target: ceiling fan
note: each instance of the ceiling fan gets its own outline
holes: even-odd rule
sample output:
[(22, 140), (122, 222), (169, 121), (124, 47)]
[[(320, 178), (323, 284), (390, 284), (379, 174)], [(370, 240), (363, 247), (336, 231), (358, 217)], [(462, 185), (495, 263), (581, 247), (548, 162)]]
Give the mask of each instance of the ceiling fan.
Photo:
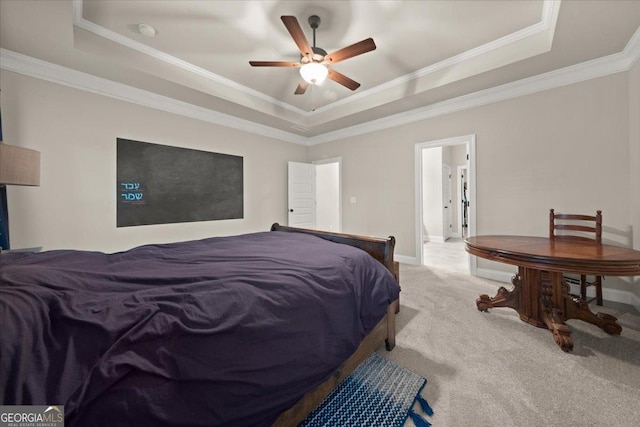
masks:
[(249, 61), (251, 66), (268, 67), (291, 67), (300, 68), (301, 79), (294, 93), (298, 95), (304, 94), (310, 83), (318, 85), (328, 78), (352, 90), (356, 90), (361, 84), (328, 66), (350, 58), (377, 49), (372, 37), (338, 50), (329, 54), (323, 49), (315, 46), (316, 42), (315, 32), (321, 21), (317, 15), (311, 15), (308, 20), (309, 24), (313, 30), (313, 48), (308, 42), (295, 16), (281, 16), (282, 21), (289, 32), (301, 53), (301, 58), (299, 62), (283, 61)]

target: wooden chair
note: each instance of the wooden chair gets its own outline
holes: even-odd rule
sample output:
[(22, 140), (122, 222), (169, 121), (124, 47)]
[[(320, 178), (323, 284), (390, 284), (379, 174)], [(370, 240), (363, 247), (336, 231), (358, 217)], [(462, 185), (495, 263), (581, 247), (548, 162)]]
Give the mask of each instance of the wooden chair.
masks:
[[(566, 238), (589, 241), (594, 241), (600, 245), (602, 242), (602, 214), (600, 210), (597, 211), (595, 216), (576, 214), (558, 214), (554, 212), (554, 209), (550, 209), (549, 220), (549, 236), (551, 239), (558, 238)], [(579, 282), (575, 279), (570, 277), (565, 277), (565, 280), (570, 283), (579, 283), (581, 298), (588, 302), (596, 300), (597, 305), (603, 306), (602, 287), (603, 276), (594, 276), (593, 280), (587, 280), (587, 275), (581, 275)], [(596, 291), (596, 296), (587, 300), (586, 291), (588, 286), (594, 286)]]

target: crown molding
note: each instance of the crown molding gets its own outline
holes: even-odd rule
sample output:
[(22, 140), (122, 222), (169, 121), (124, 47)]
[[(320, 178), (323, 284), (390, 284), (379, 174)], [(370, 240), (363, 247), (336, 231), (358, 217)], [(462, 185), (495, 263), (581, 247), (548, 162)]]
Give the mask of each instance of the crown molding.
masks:
[(295, 134), (267, 126), (161, 95), (109, 80), (21, 54), (5, 49), (0, 49), (0, 68), (32, 77), (60, 84), (81, 90), (148, 107), (191, 118), (280, 140), (297, 144), (306, 145), (306, 139)]
[(633, 66), (640, 56), (640, 26), (621, 52), (607, 56), (498, 86), (436, 103), (423, 107), (389, 116), (358, 125), (352, 126), (309, 138), (308, 145), (315, 145), (386, 129), (416, 122), (460, 111), (551, 89), (617, 73), (627, 71)]
[(444, 69), (458, 66), (465, 62), (513, 44), (520, 41), (550, 30), (555, 30), (555, 24), (560, 5), (561, 0), (544, 0), (541, 21), (528, 27), (464, 52), (400, 77), (334, 102), (325, 106), (315, 109), (315, 113), (321, 113), (340, 106), (345, 105), (378, 93), (386, 91), (393, 88), (405, 86), (410, 82), (437, 72)]
[[(540, 21), (533, 25), (436, 63), (366, 90), (361, 91), (311, 111), (304, 110), (219, 75), (115, 32), (94, 23), (83, 18), (83, 4), (85, 0), (72, 0), (72, 18), (74, 26), (102, 37), (184, 70), (205, 78), (234, 90), (270, 103), (299, 115), (303, 121), (334, 109), (352, 104), (368, 97), (403, 86), (414, 80), (423, 78), (444, 69), (456, 67), (475, 58), (494, 52), (513, 44), (546, 32), (553, 34), (561, 0), (543, 0), (543, 5)], [(554, 37), (550, 36), (549, 43)]]
[(297, 144), (308, 146), (320, 144), (408, 124), (460, 111), (555, 88), (617, 73), (627, 71), (635, 64), (640, 56), (640, 26), (626, 45), (622, 52), (509, 83), (376, 120), (311, 137), (306, 137), (298, 135), (167, 97), (54, 64), (4, 49), (0, 49), (0, 68), (82, 90), (203, 121)]
[(242, 92), (249, 96), (258, 98), (268, 102), (276, 106), (293, 112), (300, 115), (308, 113), (301, 109), (243, 85), (188, 62), (173, 56), (115, 32), (94, 23), (83, 18), (83, 4), (84, 0), (73, 0), (72, 9), (73, 24), (74, 26), (102, 37), (179, 68), (205, 78), (234, 90)]

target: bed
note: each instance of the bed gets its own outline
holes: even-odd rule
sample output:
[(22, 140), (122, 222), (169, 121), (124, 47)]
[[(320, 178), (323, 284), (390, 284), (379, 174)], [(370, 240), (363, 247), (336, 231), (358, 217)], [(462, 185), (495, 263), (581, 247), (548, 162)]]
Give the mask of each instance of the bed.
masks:
[(394, 238), (382, 239), (272, 225), (271, 231), (169, 244), (147, 245), (112, 254), (86, 251), (58, 250), (39, 253), (0, 254), (0, 399), (4, 405), (64, 405), (66, 426), (152, 425), (157, 426), (296, 426), (339, 382), (383, 342), (390, 351), (396, 343), (394, 321), (399, 293), (396, 264), (393, 260)]

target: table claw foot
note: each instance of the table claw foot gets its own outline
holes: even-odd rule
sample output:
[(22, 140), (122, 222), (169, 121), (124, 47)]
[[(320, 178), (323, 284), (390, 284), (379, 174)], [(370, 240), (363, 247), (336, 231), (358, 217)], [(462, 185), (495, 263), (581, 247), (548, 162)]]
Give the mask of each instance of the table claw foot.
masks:
[(566, 325), (562, 324), (560, 325), (556, 325), (552, 330), (552, 334), (555, 342), (563, 351), (568, 352), (572, 351), (573, 347), (573, 341), (570, 335), (570, 328)]
[(572, 318), (578, 319), (595, 325), (599, 327), (607, 333), (613, 335), (621, 335), (622, 327), (617, 323), (617, 319), (616, 317), (606, 313), (593, 313), (590, 309), (587, 302), (578, 297), (571, 297), (572, 303), (567, 304), (567, 319)]
[(604, 313), (599, 312), (595, 314), (601, 321), (600, 327), (607, 333), (611, 335), (621, 335), (622, 327), (616, 322), (617, 318), (611, 315)]
[(500, 307), (509, 307), (517, 310), (519, 288), (515, 287), (511, 292), (504, 287), (500, 287), (497, 292), (496, 296), (492, 298), (485, 294), (481, 294), (479, 298), (476, 299), (476, 303), (478, 310), (487, 312), (489, 308)]
[(556, 344), (565, 352), (571, 352), (573, 349), (573, 341), (569, 335), (565, 335), (561, 333), (556, 333), (555, 330), (553, 336)]
[(486, 294), (481, 294), (479, 298), (476, 299), (476, 303), (477, 307), (478, 310), (484, 312), (488, 312), (488, 309), (492, 307), (492, 302), (490, 297)]
[(563, 351), (568, 352), (572, 351), (573, 347), (573, 340), (570, 335), (571, 333), (570, 328), (562, 321), (562, 313), (556, 309), (545, 310), (543, 314), (543, 318), (547, 327), (551, 332), (555, 342)]

